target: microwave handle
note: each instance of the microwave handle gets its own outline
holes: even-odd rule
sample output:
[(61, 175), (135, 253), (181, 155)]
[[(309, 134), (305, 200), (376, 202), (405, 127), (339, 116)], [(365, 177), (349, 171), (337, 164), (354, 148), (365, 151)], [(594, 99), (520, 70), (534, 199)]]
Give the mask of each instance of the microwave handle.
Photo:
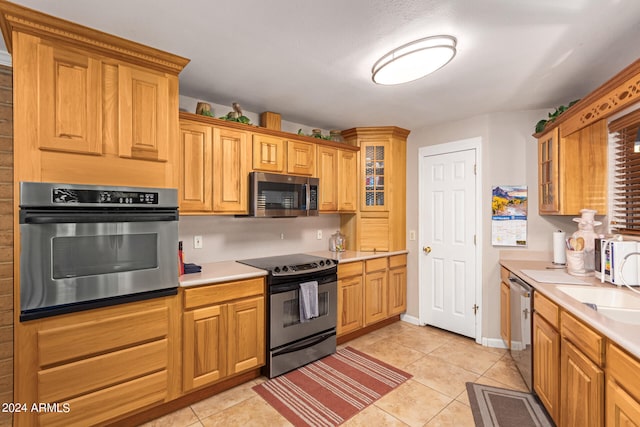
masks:
[(310, 210), (310, 204), (311, 200), (310, 195), (310, 186), (308, 183), (304, 183), (306, 184), (303, 184), (305, 189), (306, 203), (306, 208), (307, 214)]

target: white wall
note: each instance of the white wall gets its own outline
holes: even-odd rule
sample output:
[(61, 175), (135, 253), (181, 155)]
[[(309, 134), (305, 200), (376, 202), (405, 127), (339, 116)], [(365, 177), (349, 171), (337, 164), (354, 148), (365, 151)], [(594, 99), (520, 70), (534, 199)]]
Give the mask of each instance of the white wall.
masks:
[[(409, 136), (407, 151), (407, 230), (418, 230), (418, 196), (419, 192), (418, 173), (419, 162), (418, 151), (419, 147), (446, 143), (474, 137), (482, 138), (482, 156), (479, 172), (482, 179), (482, 243), (482, 274), (483, 300), (481, 305), (482, 325), (482, 337), (488, 339), (499, 338), (499, 295), (500, 271), (498, 262), (501, 250), (512, 249), (523, 252), (522, 257), (528, 256), (525, 252), (547, 253), (550, 261), (552, 248), (551, 240), (552, 232), (558, 229), (571, 233), (578, 228), (570, 217), (542, 217), (538, 215), (537, 166), (537, 141), (531, 136), (535, 123), (541, 118), (547, 116), (548, 110), (537, 110), (511, 113), (498, 113), (471, 118), (413, 131)], [(491, 245), (491, 193), (493, 185), (527, 185), (529, 193), (528, 230), (528, 244), (526, 248), (495, 247)], [(408, 315), (418, 317), (418, 263), (422, 254), (417, 241), (408, 241)]]
[[(231, 105), (223, 105), (214, 103), (206, 100), (198, 99), (180, 95), (179, 98), (179, 102), (180, 110), (195, 113), (196, 108), (198, 101), (210, 103), (213, 115), (217, 118), (223, 116), (232, 111)], [(317, 128), (317, 126), (311, 126), (283, 120), (281, 120), (281, 130), (285, 132), (296, 133), (301, 129), (304, 134), (311, 135), (312, 128)], [(251, 120), (251, 124), (258, 125), (260, 124), (260, 120), (259, 113), (252, 112), (243, 110), (243, 114)], [(330, 131), (322, 129), (324, 135), (328, 135)]]
[[(340, 219), (338, 214), (324, 214), (316, 217), (282, 218), (258, 218), (223, 216), (181, 216), (179, 223), (179, 237), (183, 242), (183, 247), (186, 262), (199, 264), (209, 262), (243, 259), (324, 250), (329, 249), (329, 237), (339, 229)], [(196, 234), (203, 236), (203, 249), (193, 249), (193, 238)], [(317, 240), (317, 230), (322, 230), (322, 240)]]

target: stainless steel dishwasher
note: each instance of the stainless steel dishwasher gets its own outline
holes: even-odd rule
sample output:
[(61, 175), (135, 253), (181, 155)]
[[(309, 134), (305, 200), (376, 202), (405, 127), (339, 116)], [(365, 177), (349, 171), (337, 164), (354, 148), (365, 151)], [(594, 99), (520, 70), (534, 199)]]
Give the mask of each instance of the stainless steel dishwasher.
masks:
[(532, 306), (533, 288), (517, 276), (510, 274), (509, 280), (510, 284), (510, 312), (511, 330), (510, 353), (515, 363), (529, 390), (533, 393), (533, 381), (532, 360), (533, 356), (532, 347)]

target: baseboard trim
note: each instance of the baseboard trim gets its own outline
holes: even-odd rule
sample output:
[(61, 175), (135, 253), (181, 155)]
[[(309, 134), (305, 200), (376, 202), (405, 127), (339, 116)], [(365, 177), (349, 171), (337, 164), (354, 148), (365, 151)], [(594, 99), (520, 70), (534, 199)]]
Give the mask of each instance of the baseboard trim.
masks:
[(482, 340), (482, 345), (488, 347), (505, 349), (509, 348), (507, 346), (501, 338), (489, 338), (483, 337)]
[(417, 317), (410, 315), (406, 314), (401, 314), (400, 318), (401, 320), (406, 322), (417, 326), (421, 326)]

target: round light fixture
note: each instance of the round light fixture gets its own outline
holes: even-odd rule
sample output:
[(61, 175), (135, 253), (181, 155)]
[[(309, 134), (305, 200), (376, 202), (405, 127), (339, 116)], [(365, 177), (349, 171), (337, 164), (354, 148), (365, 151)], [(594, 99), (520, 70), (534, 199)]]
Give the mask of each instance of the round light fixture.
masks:
[(456, 53), (457, 38), (447, 35), (440, 35), (423, 38), (403, 45), (389, 52), (376, 62), (372, 68), (372, 79), (375, 83), (383, 85), (391, 85), (409, 82), (425, 76), (441, 68), (453, 59)]

